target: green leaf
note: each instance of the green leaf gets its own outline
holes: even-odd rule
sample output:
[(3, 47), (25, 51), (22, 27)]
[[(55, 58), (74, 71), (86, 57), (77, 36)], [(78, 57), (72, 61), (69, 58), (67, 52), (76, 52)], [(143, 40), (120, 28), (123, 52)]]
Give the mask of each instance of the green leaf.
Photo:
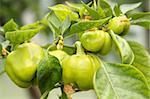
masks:
[(149, 99), (150, 97), (150, 89), (148, 88), (148, 84), (144, 76), (139, 70), (134, 67), (130, 65), (124, 64), (119, 64), (107, 63), (103, 63), (101, 68), (97, 71), (94, 77), (93, 83), (94, 81), (94, 88), (98, 97), (98, 99)]
[(18, 29), (18, 25), (15, 23), (13, 19), (9, 20), (3, 27), (4, 31), (6, 32), (10, 31), (14, 31)]
[(6, 59), (4, 58), (0, 58), (0, 77), (5, 71), (4, 66), (5, 68), (5, 63)]
[(101, 7), (105, 13), (105, 16), (108, 17), (109, 17), (113, 15), (111, 7), (109, 4), (110, 3), (106, 3), (108, 2), (104, 0), (98, 0), (98, 7)]
[(131, 23), (131, 24), (135, 25), (139, 25), (144, 27), (148, 29), (150, 29), (150, 12), (137, 12), (139, 13), (135, 13), (128, 16), (131, 18), (132, 18)]
[(150, 20), (145, 19), (143, 20), (142, 18), (141, 20), (133, 21), (131, 22), (135, 25), (138, 25), (143, 27), (147, 29), (150, 29)]
[(115, 16), (120, 16), (122, 13), (120, 9), (120, 7), (117, 3), (114, 8)]
[(61, 21), (60, 20), (53, 11), (51, 12), (50, 12), (47, 18), (49, 22), (53, 24), (58, 30), (61, 25)]
[(125, 14), (130, 11), (138, 7), (143, 3), (139, 2), (138, 3), (128, 4), (122, 4), (120, 7), (122, 13)]
[(38, 84), (41, 94), (43, 95), (41, 99), (45, 99), (45, 96), (46, 98), (49, 92), (50, 91), (54, 88), (57, 83), (59, 83), (59, 82), (61, 79), (61, 70), (62, 72), (61, 66), (58, 59), (55, 57), (51, 55), (46, 54), (46, 55), (40, 62), (37, 69), (37, 74)]
[(72, 25), (70, 29), (70, 35), (75, 33), (79, 33), (89, 29), (91, 29), (95, 27), (98, 27), (106, 23), (106, 21), (107, 23), (110, 18), (111, 17), (109, 17), (107, 18), (106, 18), (98, 20), (82, 21), (81, 21)]
[(150, 88), (150, 55), (146, 49), (145, 50), (144, 46), (134, 41), (128, 41), (129, 44), (132, 49), (135, 56), (135, 58), (132, 64), (134, 66), (138, 69), (144, 74), (148, 81), (149, 86)]
[(18, 44), (22, 43), (26, 41), (28, 41), (37, 34), (40, 30), (41, 29), (30, 29), (26, 30), (20, 30), (8, 32), (6, 32), (5, 37), (6, 39), (10, 41), (10, 42), (14, 44)]
[(61, 34), (62, 34), (70, 27), (71, 23), (70, 18), (68, 16), (64, 21), (61, 26)]
[(48, 22), (48, 25), (53, 33), (55, 39), (55, 36), (59, 35), (61, 33), (60, 28), (60, 27), (62, 23), (58, 17), (57, 17), (53, 11), (51, 12), (50, 12), (47, 18)]
[(134, 59), (134, 55), (132, 50), (129, 45), (127, 41), (121, 37), (115, 34), (114, 33), (111, 29), (110, 33), (115, 44), (119, 51), (122, 61), (122, 63), (127, 64), (132, 64), (132, 63)]
[(104, 11), (99, 5), (97, 12), (99, 13), (101, 19), (102, 18), (106, 17), (106, 16)]
[[(87, 12), (83, 5), (82, 4), (74, 3), (66, 2), (67, 5), (72, 9), (78, 12), (79, 12), (80, 17), (82, 18), (85, 13)], [(86, 5), (91, 5), (93, 3), (91, 2)]]
[[(42, 48), (49, 50), (47, 51), (57, 50), (56, 46), (57, 46), (55, 42), (52, 42), (54, 43), (43, 45), (45, 46), (41, 46)], [(48, 49), (48, 48), (49, 48), (50, 49)]]
[(73, 20), (77, 20), (78, 18), (78, 14), (74, 12), (67, 6), (62, 4), (59, 4), (52, 7), (48, 7), (53, 11), (54, 11), (54, 12), (58, 18), (62, 21), (64, 21), (67, 17), (68, 15), (70, 19)]
[(49, 22), (48, 24), (52, 31), (54, 36), (54, 40), (55, 39), (57, 35), (58, 37), (61, 33), (60, 26), (58, 29), (53, 23)]
[(81, 2), (87, 11), (88, 11), (90, 15), (90, 17), (91, 15), (94, 20), (99, 19), (100, 19), (101, 16), (99, 14), (96, 10), (92, 8), (87, 5), (82, 1)]
[(69, 2), (66, 1), (65, 3), (71, 8), (74, 10), (79, 12), (80, 10), (84, 8), (82, 4), (77, 3), (73, 3)]
[(76, 52), (76, 48), (72, 46), (64, 45), (63, 50), (63, 52), (64, 50), (67, 54), (72, 55)]
[(10, 42), (7, 40), (5, 42), (4, 40), (1, 44), (3, 49), (4, 48), (7, 48), (9, 46)]
[(147, 17), (145, 16), (150, 16), (150, 12), (134, 12), (136, 13), (128, 14), (126, 15), (130, 18), (132, 18), (132, 20), (136, 20), (140, 18)]
[(5, 35), (5, 33), (3, 27), (0, 27), (0, 43), (1, 41), (1, 37)]
[(4, 41), (5, 39), (1, 34), (0, 37), (0, 43)]
[(36, 22), (22, 26), (20, 29), (23, 30), (31, 29), (35, 29), (40, 27), (40, 22), (38, 21)]

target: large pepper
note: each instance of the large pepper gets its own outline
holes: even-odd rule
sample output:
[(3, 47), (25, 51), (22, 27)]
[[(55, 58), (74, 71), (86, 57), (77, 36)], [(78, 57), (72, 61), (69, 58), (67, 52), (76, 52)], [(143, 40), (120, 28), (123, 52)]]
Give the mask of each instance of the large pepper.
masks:
[(11, 52), (7, 57), (6, 62), (5, 70), (8, 75), (15, 84), (23, 88), (27, 88), (28, 87), (33, 83), (35, 78), (35, 74), (37, 69), (38, 64), (44, 55), (44, 53), (43, 49), (39, 46), (35, 44), (31, 43), (25, 43), (23, 44), (18, 46), (16, 50)]
[(75, 44), (77, 48), (77, 53), (71, 56), (65, 58), (62, 62), (63, 72), (62, 74), (64, 83), (66, 84), (70, 84), (70, 83), (74, 85), (77, 85), (80, 90), (85, 90), (92, 89), (93, 87), (93, 78), (94, 74), (100, 66), (101, 64), (99, 58), (92, 54), (85, 54), (82, 47), (80, 42), (78, 40)]
[(87, 51), (96, 52), (100, 52), (100, 54), (105, 55), (111, 50), (112, 44), (112, 40), (109, 34), (109, 33), (106, 32), (102, 30), (94, 29), (95, 30), (85, 31), (86, 32), (82, 34), (81, 39), (80, 39), (83, 46)]

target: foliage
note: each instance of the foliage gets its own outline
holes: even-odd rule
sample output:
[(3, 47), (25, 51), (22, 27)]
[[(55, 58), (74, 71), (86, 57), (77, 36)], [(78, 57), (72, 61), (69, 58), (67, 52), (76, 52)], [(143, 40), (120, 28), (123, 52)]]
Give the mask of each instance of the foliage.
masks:
[[(114, 44), (120, 57), (121, 57), (122, 63), (107, 63), (102, 60), (104, 55), (99, 50), (95, 52), (90, 51), (82, 46), (85, 53), (88, 57), (93, 57), (93, 55), (99, 58), (89, 59), (92, 62), (90, 62), (93, 67), (92, 77), (88, 79), (93, 80), (91, 85), (85, 89), (83, 88), (78, 88), (84, 84), (69, 81), (69, 84), (76, 83), (72, 86), (76, 89), (81, 90), (87, 90), (91, 88), (95, 90), (98, 99), (129, 99), (133, 98), (148, 99), (150, 98), (150, 56), (149, 54), (142, 45), (134, 41), (126, 41), (123, 36), (127, 35), (127, 33), (119, 35), (114, 31), (110, 29), (108, 25), (114, 17), (124, 16), (128, 19), (121, 19), (120, 24), (127, 21), (131, 24), (125, 24), (120, 27), (117, 27), (118, 31), (122, 30), (128, 32), (130, 25), (138, 25), (149, 29), (150, 21), (150, 12), (144, 12), (128, 13), (131, 11), (140, 6), (142, 2), (130, 4), (116, 4), (113, 9), (110, 4), (105, 0), (94, 1), (87, 4), (81, 1), (81, 4), (67, 2), (68, 5), (60, 4), (50, 7), (50, 12), (42, 19), (38, 21), (28, 25), (22, 26), (17, 25), (13, 19), (7, 22), (0, 31), (0, 38), (2, 38), (0, 42), (0, 63), (2, 62), (4, 64), (0, 64), (0, 74), (4, 73), (5, 61), (4, 63), (6, 57), (6, 61), (8, 56), (15, 51), (18, 46), (26, 42), (30, 42), (31, 39), (42, 30), (45, 30), (48, 26), (53, 33), (54, 41), (46, 46), (41, 46), (45, 51), (45, 56), (40, 61), (37, 67), (36, 73), (33, 78), (37, 78), (37, 84), (41, 92), (41, 99), (46, 99), (50, 91), (54, 88), (61, 87), (63, 96), (60, 96), (61, 99), (66, 99), (66, 95), (69, 95), (63, 89), (64, 84), (64, 80), (62, 76), (64, 68), (68, 68), (62, 65), (60, 60), (56, 57), (47, 53), (50, 51), (57, 50), (62, 50), (69, 54), (68, 57), (64, 59), (67, 63), (69, 59), (65, 60), (69, 57), (79, 56), (79, 54), (75, 55), (75, 53), (79, 51), (77, 47), (73, 45), (68, 45), (70, 46), (64, 44), (64, 38), (71, 36), (77, 36), (79, 41), (81, 33), (81, 39), (83, 34), (92, 31), (93, 34), (81, 41), (89, 40), (87, 44), (92, 48), (94, 44), (95, 36), (96, 35), (95, 30), (99, 30), (109, 33), (106, 35), (112, 38), (108, 40), (104, 37), (100, 38), (104, 41), (107, 41), (102, 45), (103, 49), (103, 53), (108, 50), (107, 55), (112, 48), (107, 49), (106, 45)], [(88, 61), (81, 58), (78, 64), (80, 66), (76, 67), (74, 64), (69, 63), (68, 66), (73, 65), (69, 70), (73, 69), (75, 73), (73, 74), (69, 74), (65, 73), (66, 77), (72, 77), (77, 76), (77, 82), (81, 82), (80, 75), (84, 78), (82, 73), (76, 72), (80, 69), (82, 69), (83, 60)], [(98, 62), (100, 62), (101, 68), (95, 69)], [(89, 73), (86, 73), (89, 68), (84, 69), (87, 77)], [(93, 41), (91, 39), (92, 37)]]

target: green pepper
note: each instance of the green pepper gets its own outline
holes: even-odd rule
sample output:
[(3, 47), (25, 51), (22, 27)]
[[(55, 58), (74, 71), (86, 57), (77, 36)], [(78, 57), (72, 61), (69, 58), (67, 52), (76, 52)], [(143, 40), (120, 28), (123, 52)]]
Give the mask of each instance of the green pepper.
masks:
[(19, 45), (16, 50), (12, 51), (7, 57), (6, 62), (5, 70), (8, 75), (13, 82), (20, 87), (25, 88), (29, 87), (33, 82), (35, 78), (35, 74), (37, 69), (38, 64), (44, 55), (44, 53), (43, 49), (39, 46), (35, 44), (31, 43), (25, 43), (20, 45)]
[(108, 34), (110, 33), (105, 32), (105, 37), (103, 46), (100, 50), (100, 54), (103, 55), (105, 55), (109, 53), (112, 47), (112, 39), (110, 35)]
[(98, 57), (92, 54), (85, 54), (80, 42), (78, 40), (75, 44), (77, 48), (77, 53), (71, 56), (67, 57), (64, 60), (63, 58), (62, 65), (63, 70), (62, 74), (63, 82), (66, 84), (70, 84), (70, 83), (74, 85), (77, 85), (80, 90), (85, 90), (92, 89), (93, 87), (93, 78), (94, 74), (100, 66), (101, 65), (100, 61)]
[(108, 28), (114, 32), (115, 33), (123, 36), (127, 34), (129, 30), (130, 26), (130, 20), (125, 16), (118, 16), (120, 17), (115, 17), (110, 20), (108, 24)]
[(95, 29), (97, 30), (85, 31), (85, 33), (83, 33), (80, 40), (83, 46), (87, 51), (96, 52), (100, 52), (100, 54), (105, 55), (111, 50), (112, 44), (112, 40), (109, 34), (109, 33), (106, 32), (102, 30), (99, 30)]
[(105, 35), (104, 36), (104, 31), (100, 30), (93, 30), (91, 31), (87, 31), (84, 33), (83, 34), (81, 37), (81, 39), (80, 39), (82, 44), (85, 49), (92, 52), (96, 52), (100, 50), (104, 43)]

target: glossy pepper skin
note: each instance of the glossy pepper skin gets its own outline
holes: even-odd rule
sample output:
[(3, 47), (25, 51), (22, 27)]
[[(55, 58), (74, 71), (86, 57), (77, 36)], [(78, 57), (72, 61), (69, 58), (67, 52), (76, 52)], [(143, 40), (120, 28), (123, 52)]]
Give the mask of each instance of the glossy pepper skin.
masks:
[(110, 51), (112, 47), (112, 39), (110, 35), (108, 34), (110, 33), (104, 32), (105, 36), (104, 43), (102, 47), (99, 52), (101, 55), (107, 55)]
[(75, 43), (77, 47), (77, 53), (64, 59), (62, 62), (63, 71), (62, 75), (63, 81), (65, 84), (69, 84), (71, 83), (75, 85), (77, 85), (80, 90), (85, 90), (92, 89), (93, 87), (93, 79), (94, 73), (98, 70), (96, 69), (100, 68), (100, 61), (97, 57), (92, 54), (93, 55), (89, 54), (85, 54), (81, 46), (81, 43), (78, 41)]
[(127, 34), (129, 30), (130, 26), (130, 20), (125, 16), (118, 16), (120, 17), (115, 17), (109, 21), (108, 26), (108, 28), (114, 32), (115, 33), (123, 36)]
[(44, 55), (44, 53), (43, 49), (39, 46), (35, 44), (31, 43), (26, 43), (19, 45), (16, 50), (11, 52), (7, 57), (6, 62), (5, 70), (8, 75), (14, 83), (20, 87), (25, 88), (29, 87), (33, 82), (35, 78), (35, 75), (38, 64)]
[(100, 50), (103, 45), (105, 37), (104, 32), (105, 31), (99, 30), (93, 30), (91, 31), (87, 31), (84, 33), (82, 35), (80, 40), (82, 44), (85, 49), (92, 52), (96, 52)]
[(108, 32), (106, 32), (102, 30), (99, 30), (95, 29), (97, 30), (87, 31), (84, 33), (82, 35), (80, 40), (83, 46), (87, 51), (94, 52), (98, 52), (102, 55), (105, 55), (109, 53), (111, 49), (112, 45), (112, 39)]

